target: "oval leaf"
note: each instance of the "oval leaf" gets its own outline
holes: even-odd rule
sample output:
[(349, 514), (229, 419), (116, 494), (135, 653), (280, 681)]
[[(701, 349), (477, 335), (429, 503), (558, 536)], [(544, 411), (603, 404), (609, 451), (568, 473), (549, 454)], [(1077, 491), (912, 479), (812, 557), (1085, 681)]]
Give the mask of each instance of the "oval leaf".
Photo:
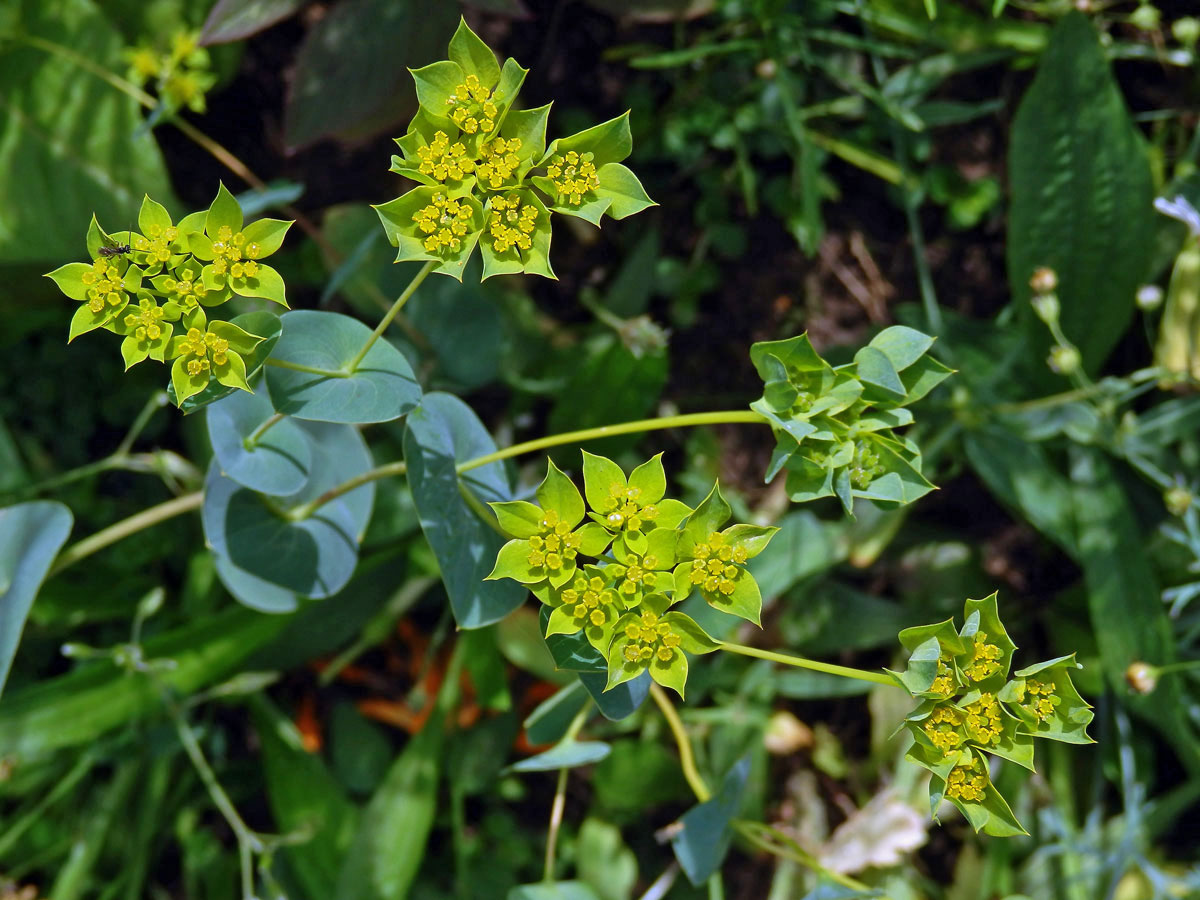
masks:
[[(348, 316), (323, 311), (295, 310), (281, 317), (284, 330), (268, 364), (267, 385), (276, 410), (297, 418), (329, 422), (357, 424), (389, 421), (401, 417), (416, 407), (421, 398), (421, 391), (412, 370), (402, 353), (385, 339), (377, 340), (352, 375), (342, 375), (341, 371), (360, 351), (373, 332), (366, 325)], [(270, 363), (291, 364), (320, 371), (304, 371)], [(340, 373), (326, 375), (318, 372)]]
[(238, 484), (258, 492), (278, 496), (293, 494), (301, 489), (308, 477), (312, 454), (306, 433), (297, 423), (286, 418), (273, 423), (252, 444), (248, 441), (276, 414), (260, 381), (253, 394), (239, 390), (208, 408), (207, 419), (210, 441), (223, 473)]
[[(498, 621), (521, 604), (528, 592), (525, 587), (510, 581), (483, 581), (492, 568), (503, 540), (473, 511), (461, 493), (456, 464), (496, 451), (495, 443), (473, 411), (456, 397), (442, 393), (429, 393), (408, 420), (403, 444), (409, 482), (422, 528), (438, 560), (455, 619), (461, 628), (479, 628)], [(503, 463), (497, 462), (462, 474), (462, 485), (482, 503), (513, 500), (513, 490)]]

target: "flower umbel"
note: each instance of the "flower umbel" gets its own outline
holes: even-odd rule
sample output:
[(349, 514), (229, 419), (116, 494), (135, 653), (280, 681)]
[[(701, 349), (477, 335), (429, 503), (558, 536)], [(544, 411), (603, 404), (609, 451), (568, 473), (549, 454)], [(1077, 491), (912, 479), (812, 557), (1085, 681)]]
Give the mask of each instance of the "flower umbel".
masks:
[(413, 214), (413, 220), (422, 234), (427, 235), (422, 242), (426, 252), (442, 255), (458, 251), (470, 229), (472, 210), (466, 203), (449, 199), (444, 193), (435, 193), (430, 203)]
[(593, 154), (589, 152), (580, 153), (571, 150), (563, 154), (553, 156), (547, 167), (547, 175), (557, 192), (559, 203), (578, 207), (587, 195), (599, 187), (600, 183), (596, 167), (593, 162)]
[(466, 145), (459, 141), (451, 143), (446, 132), (438, 130), (434, 135), (434, 139), (429, 145), (417, 148), (419, 162), (418, 171), (442, 183), (448, 180), (460, 180), (476, 169), (476, 162), (467, 155)]
[(1071, 684), (1067, 669), (1076, 666), (1072, 656), (1055, 659), (1019, 671), (1007, 682), (1014, 646), (999, 620), (995, 594), (983, 599), (966, 601), (966, 620), (960, 632), (955, 630), (951, 620), (901, 631), (900, 642), (913, 653), (905, 673), (891, 673), (898, 683), (922, 701), (906, 720), (914, 741), (906, 758), (926, 768), (945, 781), (944, 798), (955, 803), (976, 829), (999, 836), (1024, 832), (1001, 795), (991, 784), (983, 752), (1033, 770), (1033, 739), (1038, 736), (1071, 743), (1089, 743), (1086, 728), (1093, 715)]
[(470, 73), (455, 89), (451, 96), (447, 98), (447, 116), (465, 133), (471, 135), (479, 133), (486, 135), (495, 129), (495, 121), (498, 115), (498, 108), (492, 97), (492, 91), (480, 82), (479, 77)]
[(523, 204), (517, 194), (511, 193), (505, 196), (497, 196), (492, 198), (489, 209), (488, 230), (494, 251), (498, 254), (504, 254), (515, 247), (519, 251), (529, 251), (532, 246), (532, 234), (537, 223), (539, 211), (531, 204)]

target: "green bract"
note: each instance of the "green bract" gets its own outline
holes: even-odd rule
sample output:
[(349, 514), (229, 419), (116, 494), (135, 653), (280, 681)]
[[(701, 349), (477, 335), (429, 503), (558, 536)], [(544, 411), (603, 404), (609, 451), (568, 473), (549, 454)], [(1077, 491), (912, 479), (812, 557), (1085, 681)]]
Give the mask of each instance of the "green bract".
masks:
[[(68, 339), (101, 328), (122, 336), (121, 351), (127, 368), (147, 359), (163, 362), (173, 359), (170, 397), (178, 406), (214, 385), (248, 390), (246, 356), (258, 367), (266, 351), (253, 352), (264, 338), (227, 322), (211, 321), (205, 310), (219, 306), (235, 295), (262, 298), (287, 306), (283, 281), (274, 269), (258, 261), (279, 249), (291, 222), (264, 218), (246, 225), (239, 204), (222, 184), (210, 208), (189, 214), (175, 224), (164, 206), (145, 196), (138, 218), (139, 232), (106, 233), (93, 215), (85, 241), (93, 263), (69, 263), (48, 274), (68, 297), (82, 303), (71, 320)], [(259, 327), (264, 335), (278, 330)]]
[(904, 325), (885, 329), (856, 354), (854, 362), (833, 368), (813, 349), (806, 335), (780, 341), (760, 342), (751, 347), (751, 358), (764, 382), (764, 395), (750, 406), (769, 420), (778, 441), (766, 477), (767, 481), (786, 468), (788, 493), (793, 501), (800, 502), (835, 495), (850, 514), (856, 497), (887, 507), (908, 504), (933, 488), (921, 473), (921, 458), (917, 446), (893, 431), (914, 421), (906, 406), (921, 398), (952, 372), (947, 367), (925, 356), (934, 339)]
[(1071, 655), (1019, 670), (1013, 680), (1007, 680), (1015, 647), (999, 619), (995, 593), (982, 600), (966, 600), (964, 626), (957, 632), (950, 621), (903, 630), (898, 638), (912, 653), (905, 673), (890, 673), (921, 702), (905, 721), (914, 741), (906, 757), (936, 775), (931, 797), (934, 813), (943, 798), (958, 807), (975, 828), (997, 836), (1025, 833), (990, 780), (986, 753), (1033, 770), (1033, 737), (1044, 737), (1072, 743), (1091, 743), (1085, 731), (1094, 714), (1072, 685), (1067, 670), (1078, 666)]
[(420, 106), (404, 136), (395, 140), (402, 154), (392, 157), (392, 171), (418, 182), (420, 186), (376, 208), (390, 242), (398, 248), (397, 261), (424, 260), (436, 262), (434, 270), (459, 279), (477, 243), (482, 250), (484, 279), (499, 274), (529, 273), (555, 279), (549, 256), (552, 211), (577, 216), (597, 224), (605, 213), (619, 220), (653, 205), (634, 173), (621, 163), (633, 150), (627, 114), (546, 146), (548, 105), (525, 111), (512, 108), (527, 71), (510, 58), (501, 66), (491, 51), (462, 20), (447, 49), (449, 58), (412, 71)]
[[(757, 585), (743, 564), (763, 550), (777, 529), (738, 524), (718, 532), (731, 513), (716, 487), (695, 512), (679, 501), (665, 497), (666, 481), (660, 454), (626, 474), (612, 460), (583, 451), (583, 465), (586, 505), (572, 481), (550, 462), (547, 475), (537, 492), (538, 505), (522, 501), (491, 503), (500, 527), (515, 538), (501, 548), (490, 579), (507, 578), (526, 584), (549, 611), (545, 624), (545, 637), (581, 634), (606, 662), (608, 690), (649, 670), (652, 679), (683, 694), (688, 669), (683, 652), (705, 653), (718, 647), (690, 617), (668, 609), (698, 588), (713, 607), (758, 623), (762, 603)], [(595, 564), (581, 564), (580, 555), (598, 558)]]

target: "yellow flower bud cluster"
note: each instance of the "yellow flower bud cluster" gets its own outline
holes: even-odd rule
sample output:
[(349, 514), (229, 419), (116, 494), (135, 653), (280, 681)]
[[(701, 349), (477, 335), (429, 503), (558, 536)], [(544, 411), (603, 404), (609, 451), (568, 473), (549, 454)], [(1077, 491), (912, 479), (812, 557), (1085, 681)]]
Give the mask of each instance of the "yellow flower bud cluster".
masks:
[(178, 303), (186, 309), (193, 309), (207, 297), (208, 290), (199, 278), (198, 273), (186, 266), (176, 271), (181, 276), (178, 280), (166, 275), (162, 282), (162, 288), (169, 294), (171, 299)]
[(508, 138), (498, 137), (481, 147), (481, 159), (476, 169), (479, 180), (494, 190), (500, 189), (513, 175), (521, 164), (518, 154), (522, 147), (521, 138)]
[(966, 732), (969, 739), (984, 747), (998, 742), (1002, 734), (1003, 728), (1001, 709), (995, 697), (990, 693), (982, 693), (978, 700), (964, 707)]
[(983, 632), (977, 632), (974, 638), (972, 649), (973, 654), (972, 662), (964, 668), (964, 674), (971, 680), (977, 682), (982, 681), (997, 673), (1000, 669), (1001, 650), (997, 645), (987, 643), (987, 634)]
[(486, 135), (494, 130), (498, 109), (491, 97), (491, 91), (481, 83), (475, 74), (466, 75), (465, 81), (456, 86), (454, 93), (446, 100), (449, 108), (449, 117), (464, 133), (472, 135), (479, 133)]
[(648, 554), (637, 561), (629, 563), (619, 581), (618, 592), (631, 599), (638, 597), (643, 590), (653, 590), (657, 583), (658, 576), (654, 570), (658, 568), (658, 559), (653, 554)]
[(147, 229), (147, 235), (136, 237), (133, 244), (133, 250), (146, 254), (146, 263), (165, 263), (170, 259), (172, 252), (171, 244), (178, 238), (178, 230), (175, 226), (164, 227), (158, 224), (151, 224)]
[(449, 199), (445, 194), (437, 193), (432, 197), (432, 202), (415, 213), (413, 219), (420, 231), (427, 236), (423, 242), (424, 249), (431, 253), (457, 252), (462, 244), (462, 240), (468, 232), (472, 215), (471, 207), (466, 203)]
[(212, 242), (213, 262), (213, 271), (218, 275), (228, 275), (234, 279), (253, 278), (258, 275), (258, 265), (255, 261), (262, 251), (257, 243), (247, 241), (244, 232), (233, 233), (230, 226), (221, 226), (218, 231), (217, 239)]
[(197, 376), (211, 369), (211, 365), (225, 365), (228, 360), (229, 343), (212, 332), (202, 332), (197, 328), (190, 328), (180, 346), (183, 355), (193, 357), (185, 362), (189, 376)]
[(506, 196), (497, 196), (492, 199), (488, 224), (488, 232), (493, 242), (493, 248), (497, 254), (503, 253), (515, 247), (522, 251), (529, 251), (532, 246), (532, 234), (537, 223), (538, 209), (529, 203), (522, 204), (518, 195), (513, 193)]
[(736, 582), (743, 569), (738, 568), (748, 560), (748, 552), (743, 545), (730, 546), (723, 535), (717, 532), (712, 532), (706, 542), (695, 545), (693, 555), (696, 561), (691, 573), (691, 582), (707, 594), (719, 593), (726, 596), (733, 594), (736, 589)]
[(83, 273), (81, 280), (86, 287), (86, 300), (92, 313), (100, 313), (106, 304), (113, 307), (121, 306), (125, 298), (125, 290), (120, 270), (112, 263), (102, 258), (94, 261), (91, 270)]
[(659, 616), (650, 611), (643, 611), (637, 620), (625, 626), (625, 637), (629, 640), (623, 651), (624, 659), (630, 663), (647, 663), (656, 658), (662, 662), (671, 662), (681, 642), (680, 636), (671, 630), (669, 623), (660, 621)]
[(459, 140), (451, 144), (446, 133), (440, 130), (435, 133), (433, 142), (428, 145), (417, 149), (419, 160), (418, 172), (430, 176), (441, 183), (449, 180), (458, 181), (475, 170), (476, 164), (467, 154), (465, 145)]
[(953, 669), (949, 657), (944, 655), (938, 659), (935, 679), (930, 687), (930, 691), (943, 697), (947, 697), (954, 693), (957, 686)]
[(952, 755), (962, 744), (964, 740), (961, 728), (965, 718), (964, 713), (955, 706), (947, 704), (935, 708), (924, 722), (923, 730), (933, 744), (946, 756)]
[(124, 323), (127, 329), (131, 329), (138, 341), (156, 341), (160, 339), (163, 333), (162, 322), (165, 311), (149, 298), (143, 297), (139, 302), (137, 313), (129, 312), (124, 318)]
[(582, 540), (579, 534), (572, 532), (570, 524), (561, 520), (557, 510), (547, 510), (539, 524), (540, 532), (529, 538), (530, 550), (527, 560), (529, 566), (539, 568), (543, 567), (552, 571), (559, 571), (565, 564), (575, 560)]
[(1025, 696), (1020, 704), (1040, 721), (1045, 721), (1053, 716), (1056, 708), (1060, 705), (1062, 701), (1055, 691), (1055, 685), (1031, 679), (1025, 682)]
[(609, 504), (611, 508), (605, 517), (605, 523), (608, 528), (617, 530), (624, 529), (632, 531), (640, 531), (645, 524), (654, 522), (658, 515), (658, 507), (653, 504), (641, 505), (639, 501), (641, 494), (641, 488), (614, 484), (610, 488)]
[(949, 798), (958, 799), (970, 802), (982, 802), (988, 785), (988, 776), (984, 771), (978, 758), (973, 758), (969, 764), (956, 767), (950, 772), (946, 782), (945, 796)]
[(570, 610), (580, 627), (587, 625), (598, 627), (605, 625), (609, 619), (615, 598), (613, 591), (605, 587), (605, 580), (598, 576), (587, 576), (579, 572), (573, 580), (570, 586), (562, 591), (561, 597), (564, 607)]
[(559, 154), (550, 160), (547, 170), (547, 174), (553, 184), (558, 195), (559, 202), (575, 206), (581, 205), (585, 196), (599, 187), (598, 173), (593, 162), (593, 154), (586, 152), (581, 154), (573, 150), (563, 154)]

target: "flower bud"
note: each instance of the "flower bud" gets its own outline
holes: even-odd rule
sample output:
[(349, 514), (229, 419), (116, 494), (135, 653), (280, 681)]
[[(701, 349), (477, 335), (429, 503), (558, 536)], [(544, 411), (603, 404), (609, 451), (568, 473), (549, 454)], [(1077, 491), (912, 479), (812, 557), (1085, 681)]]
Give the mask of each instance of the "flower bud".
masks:
[(1138, 307), (1144, 311), (1151, 311), (1158, 308), (1161, 304), (1163, 299), (1163, 291), (1158, 285), (1148, 284), (1139, 288), (1136, 294), (1136, 302)]
[(1080, 352), (1073, 346), (1056, 345), (1051, 350), (1047, 363), (1054, 373), (1065, 375), (1071, 375), (1078, 371), (1081, 364)]
[(1145, 31), (1149, 31), (1157, 29), (1160, 23), (1160, 12), (1156, 7), (1149, 3), (1144, 3), (1135, 10), (1129, 15), (1129, 22), (1138, 28)]
[(1058, 285), (1057, 274), (1052, 268), (1042, 266), (1035, 269), (1030, 279), (1030, 287), (1037, 294), (1049, 294), (1056, 290)]
[(1139, 694), (1145, 695), (1154, 691), (1156, 687), (1158, 678), (1158, 669), (1144, 662), (1138, 661), (1129, 665), (1125, 673), (1125, 679), (1131, 690)]
[(1191, 16), (1178, 19), (1172, 23), (1171, 30), (1173, 36), (1180, 44), (1190, 47), (1195, 45), (1200, 39), (1200, 19)]
[(1189, 490), (1181, 485), (1177, 485), (1164, 492), (1164, 503), (1169, 513), (1174, 516), (1179, 517), (1185, 515), (1193, 500), (1193, 496)]
[(1052, 293), (1035, 295), (1030, 302), (1038, 316), (1047, 325), (1057, 323), (1060, 312), (1060, 305), (1057, 296)]

